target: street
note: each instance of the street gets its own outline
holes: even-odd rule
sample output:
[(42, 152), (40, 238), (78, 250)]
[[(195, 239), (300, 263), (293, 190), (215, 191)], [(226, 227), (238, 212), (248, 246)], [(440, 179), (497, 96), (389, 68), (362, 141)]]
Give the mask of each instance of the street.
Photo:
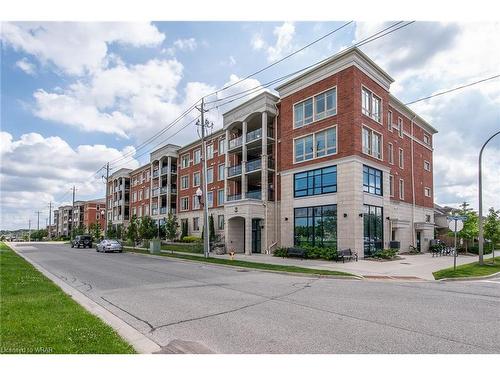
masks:
[(175, 340), (194, 342), (216, 353), (500, 353), (500, 279), (485, 282), (421, 282), (344, 280), (296, 276), (225, 267), (129, 253), (96, 253), (94, 249), (71, 249), (68, 244), (19, 244), (16, 250), (80, 291), (143, 333), (163, 347)]

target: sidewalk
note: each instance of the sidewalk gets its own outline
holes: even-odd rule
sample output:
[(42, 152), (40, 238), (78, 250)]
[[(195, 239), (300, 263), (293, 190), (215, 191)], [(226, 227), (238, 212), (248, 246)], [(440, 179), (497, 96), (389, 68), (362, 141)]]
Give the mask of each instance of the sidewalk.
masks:
[[(344, 263), (331, 261), (299, 259), (295, 258), (282, 258), (264, 254), (254, 254), (250, 255), (236, 254), (234, 259), (252, 262), (297, 266), (309, 268), (321, 269), (346, 272), (374, 279), (379, 278), (384, 279), (389, 278), (415, 280), (434, 280), (432, 273), (439, 270), (453, 266), (453, 256), (447, 256), (433, 257), (429, 252), (417, 255), (401, 255), (402, 259), (383, 262), (361, 259), (357, 262), (353, 261)], [(471, 263), (477, 261), (478, 256), (471, 256), (459, 255), (457, 258), (457, 266), (463, 264)], [(211, 257), (229, 259), (229, 255), (220, 255), (210, 254)], [(165, 250), (161, 251), (165, 253), (171, 253), (171, 251)], [(189, 255), (202, 256), (204, 254), (191, 254)], [(492, 255), (485, 255), (486, 260)], [(187, 254), (183, 253), (174, 251), (174, 253)]]

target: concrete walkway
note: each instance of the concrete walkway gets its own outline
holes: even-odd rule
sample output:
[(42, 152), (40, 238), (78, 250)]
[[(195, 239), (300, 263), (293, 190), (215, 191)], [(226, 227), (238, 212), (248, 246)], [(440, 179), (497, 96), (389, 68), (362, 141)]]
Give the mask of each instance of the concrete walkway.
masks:
[[(299, 259), (295, 258), (282, 258), (264, 254), (254, 254), (250, 255), (236, 254), (235, 259), (244, 261), (296, 266), (310, 268), (330, 270), (347, 272), (369, 278), (393, 279), (402, 280), (406, 279), (411, 280), (434, 280), (432, 273), (439, 270), (453, 266), (453, 256), (444, 256), (434, 257), (429, 253), (414, 255), (400, 255), (401, 259), (392, 261), (385, 261), (365, 260), (361, 259), (357, 262), (353, 261), (344, 263), (332, 261)], [(474, 262), (478, 260), (478, 256), (466, 255), (459, 255), (457, 258), (457, 265), (465, 264)], [(210, 257), (229, 259), (229, 255), (219, 255), (211, 254)], [(162, 252), (170, 253), (172, 251), (162, 250)], [(485, 259), (490, 258), (491, 255), (485, 255)], [(193, 255), (204, 256), (201, 254), (190, 254)]]

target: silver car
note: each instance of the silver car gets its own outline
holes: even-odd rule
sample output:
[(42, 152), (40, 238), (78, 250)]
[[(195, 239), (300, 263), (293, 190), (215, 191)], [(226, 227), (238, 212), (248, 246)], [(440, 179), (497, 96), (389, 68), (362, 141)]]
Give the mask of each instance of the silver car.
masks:
[(123, 252), (123, 247), (118, 241), (114, 240), (107, 240), (105, 239), (98, 243), (96, 249), (97, 252)]

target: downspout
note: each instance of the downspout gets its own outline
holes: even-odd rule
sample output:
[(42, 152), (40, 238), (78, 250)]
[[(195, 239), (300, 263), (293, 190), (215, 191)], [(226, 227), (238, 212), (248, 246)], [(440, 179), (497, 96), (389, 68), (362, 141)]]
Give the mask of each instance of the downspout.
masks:
[(416, 247), (415, 236), (415, 205), (416, 207), (415, 200), (415, 187), (414, 164), (414, 121), (416, 117), (416, 115), (414, 115), (411, 121), (411, 139), (410, 137), (411, 143), (411, 165), (412, 187), (412, 244), (415, 248)]
[(278, 193), (277, 189), (278, 175), (278, 135), (277, 122), (279, 114), (279, 109), (276, 102), (274, 105), (276, 110), (276, 115), (274, 121), (274, 123), (275, 153), (275, 174), (274, 183), (275, 187), (274, 198), (275, 223), (275, 239), (274, 246), (282, 239), (280, 238), (281, 234), (279, 230), (280, 219), (278, 216), (278, 204), (277, 197)]

